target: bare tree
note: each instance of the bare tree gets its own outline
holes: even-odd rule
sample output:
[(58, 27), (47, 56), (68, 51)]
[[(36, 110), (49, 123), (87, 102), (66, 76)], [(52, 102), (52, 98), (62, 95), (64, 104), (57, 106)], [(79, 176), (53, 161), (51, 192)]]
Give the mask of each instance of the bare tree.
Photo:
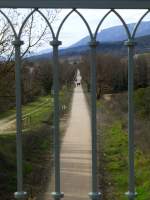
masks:
[[(12, 43), (15, 39), (11, 28), (7, 20), (1, 15), (0, 18), (0, 103), (1, 105), (0, 110), (8, 109), (10, 104), (13, 106), (15, 105), (15, 84), (14, 53), (14, 49)], [(25, 43), (21, 48), (21, 55), (23, 60), (25, 61), (24, 58), (43, 44), (52, 39), (48, 26), (43, 19), (36, 11), (29, 19), (24, 28), (22, 33), (21, 38)], [(2, 11), (8, 16), (12, 23), (17, 33), (18, 33), (21, 26), (27, 15), (33, 10), (29, 9), (3, 9)], [(42, 11), (51, 24), (56, 20), (57, 15), (61, 10), (42, 10)], [(22, 91), (29, 95), (25, 84), (29, 80), (23, 78), (28, 76), (29, 69), (24, 68), (25, 65), (23, 64), (22, 72), (25, 74), (22, 77)], [(7, 100), (7, 108), (4, 108), (3, 104), (4, 105)], [(38, 89), (33, 93), (35, 94), (37, 90), (38, 94)]]
[(148, 64), (146, 59), (144, 55), (140, 55), (135, 59), (136, 67), (136, 76), (135, 83), (136, 87), (147, 87), (148, 85)]
[[(50, 41), (51, 38), (51, 34), (49, 30), (48, 25), (45, 21), (39, 14), (38, 12), (34, 12), (29, 19), (25, 25), (25, 26), (22, 33), (22, 39), (25, 43), (22, 47), (22, 58), (31, 53), (43, 44), (45, 43), (46, 44), (48, 39)], [(5, 18), (1, 15), (0, 20), (0, 54), (1, 60), (9, 61), (13, 56), (13, 48), (12, 44), (11, 44), (14, 39), (12, 31), (10, 26)], [(4, 9), (2, 10), (4, 11), (11, 21), (16, 31), (18, 32), (23, 22), (27, 16), (32, 10), (30, 9)], [(57, 16), (60, 11), (59, 9), (48, 9), (50, 10), (44, 9), (46, 10), (42, 10), (42, 11), (50, 23), (51, 24), (55, 21)]]

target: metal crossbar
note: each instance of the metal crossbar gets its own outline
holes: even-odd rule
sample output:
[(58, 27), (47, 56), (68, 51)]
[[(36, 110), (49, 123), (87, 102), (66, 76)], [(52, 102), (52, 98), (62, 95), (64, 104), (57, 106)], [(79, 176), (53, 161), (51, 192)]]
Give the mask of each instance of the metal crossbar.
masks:
[[(54, 76), (53, 74), (54, 94), (54, 139), (55, 147), (54, 145), (55, 159), (55, 192), (52, 193), (53, 197), (58, 200), (62, 198), (65, 195), (61, 192), (60, 177), (60, 147), (59, 124), (59, 77), (58, 79), (59, 71), (59, 56), (58, 54), (61, 43), (59, 40), (59, 36), (63, 26), (68, 18), (74, 13), (81, 18), (85, 25), (89, 33), (91, 40), (89, 44), (91, 55), (91, 103), (92, 101), (91, 123), (92, 131), (91, 129), (92, 141), (92, 191), (88, 194), (92, 200), (100, 199), (101, 194), (98, 190), (97, 183), (97, 147), (96, 112), (96, 58), (97, 36), (98, 32), (105, 20), (109, 15), (110, 13), (114, 13), (122, 23), (126, 32), (128, 39), (125, 44), (128, 50), (128, 136), (129, 146), (128, 144), (129, 156), (129, 191), (126, 193), (129, 199), (130, 200), (134, 200), (136, 195), (135, 188), (134, 161), (134, 108), (133, 101), (134, 59), (135, 35), (141, 22), (145, 16), (149, 13), (148, 9), (143, 16), (139, 20), (131, 34), (127, 25), (124, 20), (121, 16), (116, 10), (112, 9), (107, 12), (99, 23), (93, 35), (90, 27), (88, 23), (84, 17), (77, 9), (73, 9), (65, 16), (60, 25), (55, 35), (53, 28), (48, 20), (42, 12), (43, 11), (36, 8), (29, 14), (23, 23), (18, 34), (17, 34), (15, 29), (11, 21), (5, 13), (1, 9), (0, 11), (1, 15), (7, 20), (11, 27), (14, 35), (14, 40), (13, 44), (15, 49), (15, 62), (16, 68), (15, 72), (16, 76), (16, 116), (17, 138), (16, 142), (17, 150), (17, 191), (15, 194), (16, 199), (22, 199), (27, 197), (27, 193), (23, 189), (23, 182), (22, 159), (22, 134), (21, 111), (21, 61), (20, 48), (23, 43), (21, 40), (22, 31), (27, 22), (30, 18), (35, 12), (39, 14), (44, 19), (48, 26), (51, 32), (53, 39), (50, 44), (53, 48), (53, 68)], [(149, 0), (106, 0), (101, 1), (99, 0), (88, 1), (84, 0), (60, 0), (50, 0), (52, 1), (44, 0), (34, 0), (30, 1), (28, 0), (24, 1), (16, 0), (0, 0), (0, 7), (42, 7), (51, 8), (55, 7), (70, 8), (68, 7), (99, 8), (146, 8), (150, 7), (150, 3)]]
[(26, 1), (20, 0), (0, 0), (0, 7), (3, 8), (82, 8), (87, 9), (85, 8), (106, 9), (111, 9), (109, 8), (118, 9), (143, 9), (150, 8), (150, 4), (149, 0), (91, 0), (66, 0), (31, 0), (33, 1), (27, 0)]

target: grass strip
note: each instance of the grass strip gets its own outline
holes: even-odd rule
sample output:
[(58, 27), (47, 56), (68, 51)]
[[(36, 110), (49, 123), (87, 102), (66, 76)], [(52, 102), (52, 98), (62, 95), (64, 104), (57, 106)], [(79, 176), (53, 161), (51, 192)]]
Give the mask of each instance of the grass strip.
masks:
[[(128, 198), (124, 194), (128, 189), (128, 137), (127, 133), (124, 129), (124, 122), (118, 118), (109, 110), (109, 115), (112, 115), (110, 120), (105, 120), (105, 124), (101, 126), (101, 135), (100, 140), (102, 140), (101, 144), (102, 146), (103, 155), (103, 168), (105, 176), (105, 187), (107, 188), (105, 196), (105, 200), (109, 199), (116, 200), (124, 200)], [(136, 145), (135, 162), (136, 190), (138, 194), (136, 200), (150, 200), (150, 152), (146, 154), (142, 152), (142, 150)], [(103, 107), (104, 111), (104, 115), (107, 115), (108, 115), (106, 110), (109, 107)], [(105, 116), (106, 119), (110, 118), (110, 116)], [(102, 158), (98, 158), (101, 160)]]

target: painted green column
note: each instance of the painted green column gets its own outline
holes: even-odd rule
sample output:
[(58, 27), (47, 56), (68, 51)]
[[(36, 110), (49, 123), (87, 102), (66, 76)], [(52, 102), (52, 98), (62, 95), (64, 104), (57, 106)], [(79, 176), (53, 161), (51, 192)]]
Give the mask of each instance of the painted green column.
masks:
[(14, 194), (16, 199), (20, 199), (19, 200), (28, 198), (27, 197), (27, 193), (23, 191), (23, 179), (22, 154), (22, 111), (21, 106), (22, 108), (21, 101), (21, 63), (20, 48), (23, 43), (20, 39), (16, 39), (13, 43), (13, 44), (15, 48), (15, 72), (16, 90), (16, 142), (17, 160), (17, 192)]
[(125, 44), (128, 48), (128, 149), (129, 167), (129, 191), (125, 194), (127, 195), (129, 200), (134, 200), (137, 194), (135, 191), (135, 172), (134, 167), (134, 151), (135, 153), (134, 144), (134, 104), (133, 100), (134, 94), (134, 48), (136, 43), (135, 43), (133, 39), (129, 39)]
[(89, 43), (91, 54), (91, 90), (91, 123), (92, 141), (92, 191), (93, 192), (89, 193), (89, 197), (93, 200), (99, 199), (102, 193), (98, 192), (97, 172), (97, 125), (96, 112), (97, 114), (96, 107), (96, 71), (96, 48), (98, 44), (98, 42), (97, 41), (93, 39), (94, 40)]
[(55, 200), (59, 200), (64, 197), (64, 194), (61, 192), (60, 187), (60, 138), (59, 117), (60, 113), (59, 108), (59, 65), (58, 48), (60, 44), (61, 46), (61, 42), (57, 40), (54, 40), (51, 42), (50, 43), (53, 48), (53, 80), (54, 98), (54, 158), (55, 176), (55, 192), (52, 193), (52, 195)]

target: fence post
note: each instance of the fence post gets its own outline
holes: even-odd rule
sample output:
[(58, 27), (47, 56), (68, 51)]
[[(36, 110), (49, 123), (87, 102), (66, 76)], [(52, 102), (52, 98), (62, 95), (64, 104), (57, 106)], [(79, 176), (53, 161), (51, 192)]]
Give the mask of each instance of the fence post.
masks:
[(60, 136), (59, 119), (60, 115), (59, 100), (59, 67), (58, 52), (58, 48), (60, 44), (61, 46), (61, 42), (57, 40), (54, 40), (50, 42), (50, 43), (53, 48), (53, 80), (54, 98), (54, 157), (55, 175), (55, 192), (52, 192), (52, 195), (55, 200), (59, 200), (64, 197), (64, 195), (60, 190)]
[(129, 167), (129, 191), (125, 194), (127, 195), (129, 200), (134, 200), (137, 194), (135, 191), (135, 181), (134, 162), (134, 104), (133, 100), (134, 94), (134, 48), (136, 43), (135, 42), (133, 39), (129, 39), (129, 40), (125, 42), (125, 44), (128, 48), (128, 149)]
[(97, 183), (97, 127), (96, 110), (96, 74), (96, 48), (98, 44), (98, 42), (97, 41), (93, 39), (89, 44), (91, 52), (91, 123), (92, 141), (92, 192), (89, 193), (89, 197), (93, 200), (99, 199), (102, 193), (98, 192)]
[(22, 117), (21, 100), (21, 61), (20, 48), (22, 44), (23, 46), (23, 40), (22, 42), (19, 38), (15, 38), (17, 39), (13, 42), (13, 44), (15, 48), (15, 70), (16, 88), (16, 141), (17, 159), (17, 192), (15, 192), (15, 198), (20, 200), (22, 199), (26, 199), (27, 197), (27, 193), (23, 191), (23, 179), (22, 154)]

